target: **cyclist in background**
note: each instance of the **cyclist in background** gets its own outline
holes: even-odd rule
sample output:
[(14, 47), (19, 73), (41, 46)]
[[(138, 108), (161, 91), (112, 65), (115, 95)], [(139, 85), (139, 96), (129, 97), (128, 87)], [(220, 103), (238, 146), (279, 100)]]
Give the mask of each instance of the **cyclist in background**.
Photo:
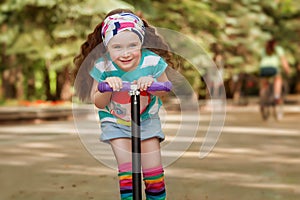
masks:
[(275, 39), (271, 39), (266, 43), (265, 47), (261, 53), (260, 68), (260, 78), (261, 76), (260, 85), (260, 95), (261, 97), (268, 88), (268, 78), (273, 77), (274, 77), (274, 94), (275, 104), (281, 104), (282, 102), (281, 95), (282, 87), (282, 83), (281, 66), (285, 70), (286, 74), (290, 74), (290, 67), (288, 62), (285, 56), (285, 53), (283, 48), (277, 44)]

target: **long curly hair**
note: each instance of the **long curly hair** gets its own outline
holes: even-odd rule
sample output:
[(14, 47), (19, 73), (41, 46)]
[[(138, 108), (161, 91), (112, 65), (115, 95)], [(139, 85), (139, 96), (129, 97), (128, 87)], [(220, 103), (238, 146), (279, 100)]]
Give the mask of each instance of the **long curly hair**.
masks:
[[(81, 46), (81, 51), (73, 60), (75, 67), (73, 72), (73, 76), (75, 92), (78, 97), (81, 101), (86, 102), (90, 101), (90, 95), (93, 83), (93, 79), (89, 73), (98, 58), (102, 57), (106, 54), (107, 50), (103, 43), (101, 35), (102, 26), (103, 20), (95, 28), (93, 32), (88, 35), (86, 40)], [(145, 19), (141, 18), (143, 21), (146, 29), (144, 42), (142, 48), (146, 48), (152, 51), (160, 56), (165, 59), (169, 66), (173, 68), (177, 68), (175, 63), (177, 63), (173, 61), (173, 55), (170, 51), (169, 47), (165, 41), (156, 32), (155, 28), (149, 25)], [(121, 13), (134, 13), (128, 9), (117, 9), (110, 12), (106, 15), (104, 19), (114, 14)]]

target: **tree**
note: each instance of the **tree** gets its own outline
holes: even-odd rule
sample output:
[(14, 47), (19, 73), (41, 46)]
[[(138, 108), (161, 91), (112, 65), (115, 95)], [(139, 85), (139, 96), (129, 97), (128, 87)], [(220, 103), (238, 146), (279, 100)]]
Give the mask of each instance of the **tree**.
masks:
[[(281, 44), (288, 50), (290, 64), (296, 63), (300, 53), (299, 37), (300, 5), (299, 1), (283, 0), (270, 1), (266, 0), (216, 0), (212, 1), (202, 0), (158, 0), (81, 0), (2, 0), (0, 6), (0, 33), (1, 65), (0, 69), (1, 75), (1, 93), (4, 99), (11, 98), (20, 98), (65, 99), (69, 99), (71, 95), (71, 85), (68, 79), (68, 75), (73, 66), (72, 59), (78, 53), (79, 47), (93, 28), (104, 16), (108, 11), (122, 6), (140, 11), (154, 26), (167, 28), (185, 34), (201, 46), (211, 55), (211, 43), (218, 43), (223, 47), (225, 58), (225, 80), (230, 79), (232, 75), (242, 72), (256, 73), (258, 64), (258, 53), (265, 40), (272, 35), (279, 39)], [(199, 76), (188, 62), (183, 62), (182, 72), (197, 89), (202, 84), (199, 80)]]
[[(48, 100), (61, 99), (70, 99), (72, 91), (68, 74), (73, 65), (72, 61), (74, 56), (78, 53), (79, 46), (83, 41), (88, 33), (106, 12), (114, 8), (121, 7), (132, 7), (117, 0), (86, 0), (82, 1), (76, 0), (21, 0), (6, 0), (1, 3), (0, 10), (0, 16), (1, 30), (0, 35), (1, 51), (2, 91), (4, 98), (23, 98), (17, 95), (18, 88), (29, 82), (26, 89), (26, 98), (43, 98)], [(21, 72), (25, 78), (10, 80), (15, 69)], [(34, 92), (31, 95), (32, 88), (35, 88)], [(22, 84), (17, 83), (24, 80)]]
[[(300, 52), (299, 38), (300, 28), (299, 24), (300, 18), (300, 5), (299, 1), (283, 0), (270, 1), (266, 0), (239, 0), (235, 1), (227, 0), (220, 0), (210, 1), (202, 0), (198, 1), (194, 0), (187, 0), (183, 1), (175, 0), (166, 0), (162, 1), (152, 0), (145, 0), (141, 1), (133, 0), (126, 0), (144, 13), (145, 17), (151, 21), (156, 26), (169, 28), (188, 35), (209, 52), (211, 52), (210, 45), (217, 42), (223, 49), (225, 59), (225, 72), (224, 77), (225, 81), (229, 80), (234, 74), (245, 73), (250, 73), (255, 74), (258, 70), (258, 58), (260, 50), (266, 40), (274, 35), (287, 50), (291, 64), (296, 63), (296, 59)], [(188, 76), (196, 76), (197, 73), (189, 73), (194, 70), (189, 64), (184, 64), (184, 73)], [(198, 76), (190, 79), (197, 80)]]

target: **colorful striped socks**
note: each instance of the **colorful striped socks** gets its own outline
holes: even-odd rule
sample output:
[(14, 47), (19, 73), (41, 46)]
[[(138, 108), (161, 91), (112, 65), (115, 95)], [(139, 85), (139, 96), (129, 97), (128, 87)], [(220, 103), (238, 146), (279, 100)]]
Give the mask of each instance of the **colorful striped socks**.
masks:
[(121, 200), (132, 200), (133, 196), (132, 189), (132, 164), (130, 161), (129, 163), (125, 163), (120, 165), (119, 168), (119, 174), (118, 172), (119, 180), (120, 190)]
[[(148, 169), (143, 169), (143, 178), (145, 185), (146, 200), (164, 200), (166, 199), (166, 195), (164, 179), (164, 171), (162, 166), (157, 167)], [(118, 172), (120, 189), (121, 200), (132, 200), (133, 196), (132, 179), (132, 163), (124, 163), (119, 166), (119, 174)]]
[(161, 165), (158, 167), (152, 168), (143, 170), (143, 178), (145, 185), (146, 200), (164, 200), (166, 199), (166, 195), (164, 179), (164, 171)]

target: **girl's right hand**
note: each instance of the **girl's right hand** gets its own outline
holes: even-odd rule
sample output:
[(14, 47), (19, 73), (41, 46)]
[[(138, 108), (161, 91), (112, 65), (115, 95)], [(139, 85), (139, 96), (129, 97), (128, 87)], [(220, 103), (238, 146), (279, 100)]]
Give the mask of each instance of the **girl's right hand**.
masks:
[(113, 90), (114, 91), (120, 91), (120, 90), (122, 87), (122, 79), (119, 77), (107, 77), (105, 80)]

